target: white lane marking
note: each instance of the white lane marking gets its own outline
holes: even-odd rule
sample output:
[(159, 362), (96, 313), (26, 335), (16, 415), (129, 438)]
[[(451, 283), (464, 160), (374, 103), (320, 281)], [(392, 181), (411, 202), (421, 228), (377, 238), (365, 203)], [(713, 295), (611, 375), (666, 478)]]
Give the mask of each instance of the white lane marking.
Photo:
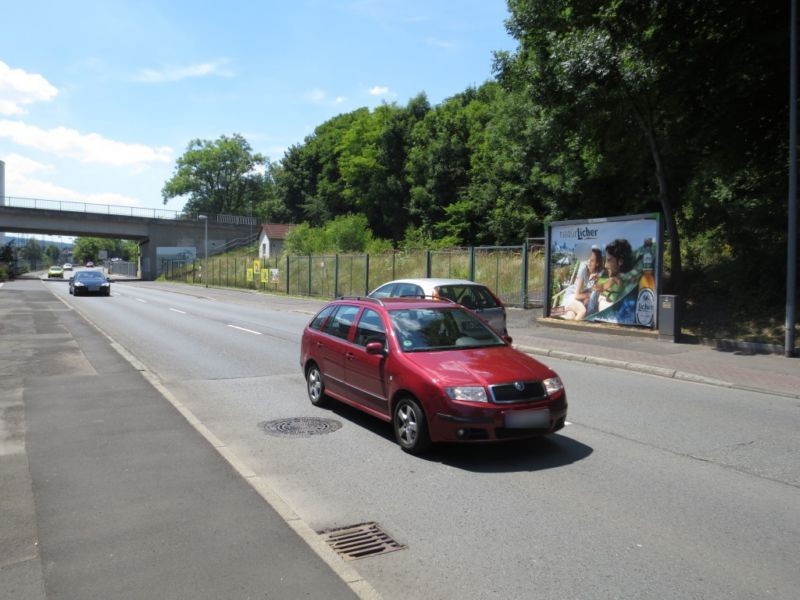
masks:
[(147, 303), (147, 301), (143, 299), (137, 298), (134, 299), (142, 303)]
[(169, 310), (172, 311), (182, 314), (187, 314), (186, 312), (178, 309), (172, 308), (170, 306)]
[(2, 288), (4, 284), (5, 283), (0, 283), (0, 288)]
[(236, 329), (253, 334), (258, 335), (262, 335), (262, 333), (248, 329), (229, 324), (226, 326)]

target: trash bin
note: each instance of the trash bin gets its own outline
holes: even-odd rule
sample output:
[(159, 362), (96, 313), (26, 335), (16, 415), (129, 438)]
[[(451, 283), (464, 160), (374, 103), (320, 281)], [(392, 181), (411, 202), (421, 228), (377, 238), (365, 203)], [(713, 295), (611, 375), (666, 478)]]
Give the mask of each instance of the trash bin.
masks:
[(658, 335), (659, 339), (673, 342), (678, 342), (680, 338), (681, 332), (680, 298), (676, 295), (659, 295), (658, 314)]

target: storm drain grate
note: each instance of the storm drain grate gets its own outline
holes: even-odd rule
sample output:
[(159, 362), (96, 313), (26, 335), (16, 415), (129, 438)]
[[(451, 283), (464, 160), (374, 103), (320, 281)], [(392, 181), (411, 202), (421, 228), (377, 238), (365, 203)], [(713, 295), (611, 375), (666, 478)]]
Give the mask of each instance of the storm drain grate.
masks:
[(285, 437), (307, 437), (335, 432), (343, 426), (338, 420), (312, 417), (300, 417), (275, 420), (259, 423), (259, 427), (266, 433), (274, 436)]
[(354, 560), (386, 553), (402, 549), (407, 547), (394, 540), (374, 522), (371, 522), (344, 528), (320, 532), (327, 543), (340, 555), (346, 560)]

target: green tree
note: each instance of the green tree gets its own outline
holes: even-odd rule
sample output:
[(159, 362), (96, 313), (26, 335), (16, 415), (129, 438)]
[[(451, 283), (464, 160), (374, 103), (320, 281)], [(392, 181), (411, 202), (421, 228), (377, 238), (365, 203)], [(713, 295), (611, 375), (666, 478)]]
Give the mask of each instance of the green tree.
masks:
[[(691, 192), (695, 185), (721, 181), (720, 195), (730, 198), (731, 187), (750, 195), (765, 171), (753, 172), (752, 167), (766, 156), (773, 161), (782, 144), (773, 134), (784, 104), (775, 93), (783, 87), (775, 77), (785, 78), (786, 71), (778, 67), (785, 37), (786, 7), (781, 3), (674, 0), (608, 0), (557, 2), (546, 0), (510, 0), (508, 30), (520, 43), (517, 53), (498, 53), (496, 67), (504, 86), (513, 93), (529, 98), (546, 120), (548, 131), (562, 131), (563, 143), (552, 146), (555, 153), (569, 158), (570, 146), (586, 168), (589, 179), (579, 178), (578, 185), (584, 193), (605, 179), (635, 192), (626, 201), (628, 212), (649, 208), (648, 196), (656, 198), (664, 217), (670, 244), (670, 261), (674, 288), (681, 289), (682, 257), (678, 218), (686, 209), (709, 204)], [(623, 187), (606, 186), (605, 198)], [(762, 211), (749, 211), (761, 223), (766, 212)], [(760, 159), (753, 160), (755, 150), (765, 150)], [(647, 156), (647, 164), (636, 158)], [(715, 208), (726, 209), (715, 201)]]
[(61, 254), (61, 250), (55, 244), (51, 244), (46, 248), (45, 253), (49, 259), (51, 264), (57, 264), (59, 260)]
[(27, 241), (21, 252), (23, 260), (25, 260), (35, 269), (39, 261), (41, 261), (43, 256), (42, 247), (36, 239), (30, 237)]
[(222, 135), (217, 141), (195, 139), (190, 142), (185, 153), (178, 159), (172, 178), (166, 182), (162, 190), (163, 204), (176, 197), (189, 196), (183, 211), (190, 215), (205, 213), (251, 215), (264, 201), (265, 173), (269, 168), (269, 162), (263, 155), (253, 152), (248, 142), (239, 133), (230, 137)]
[(80, 263), (91, 261), (95, 262), (99, 260), (99, 254), (101, 249), (107, 249), (107, 246), (111, 244), (110, 240), (106, 240), (101, 238), (91, 237), (77, 237), (74, 242), (73, 249), (73, 259)]

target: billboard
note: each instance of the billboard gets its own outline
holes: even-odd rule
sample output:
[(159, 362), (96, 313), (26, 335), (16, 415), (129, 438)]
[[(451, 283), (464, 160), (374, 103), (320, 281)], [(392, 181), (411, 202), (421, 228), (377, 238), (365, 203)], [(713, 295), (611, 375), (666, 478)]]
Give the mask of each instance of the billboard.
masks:
[(649, 214), (623, 217), (554, 222), (547, 229), (547, 267), (548, 295), (547, 316), (567, 320), (601, 322), (652, 328), (657, 327), (657, 301), (661, 269), (662, 229), (659, 214)]

